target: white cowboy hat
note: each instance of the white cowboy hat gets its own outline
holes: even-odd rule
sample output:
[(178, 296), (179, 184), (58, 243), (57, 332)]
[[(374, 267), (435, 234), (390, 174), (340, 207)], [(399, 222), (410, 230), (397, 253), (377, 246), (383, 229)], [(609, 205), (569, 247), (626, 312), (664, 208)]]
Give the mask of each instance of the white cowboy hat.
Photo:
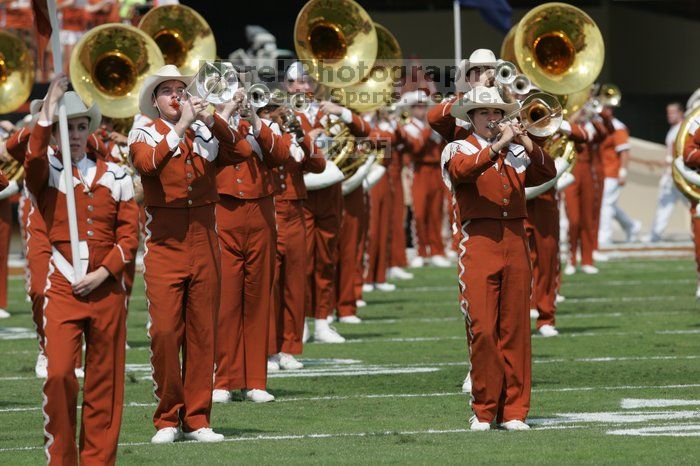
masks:
[(302, 79), (308, 75), (301, 61), (296, 61), (292, 62), (286, 71), (285, 77), (288, 82), (296, 81)]
[(402, 95), (400, 99), (397, 103), (397, 106), (411, 106), (423, 104), (427, 104), (429, 100), (428, 97), (424, 91), (419, 89), (414, 91), (407, 92)]
[(479, 108), (493, 108), (503, 110), (504, 114), (510, 113), (518, 109), (520, 105), (516, 102), (510, 103), (505, 103), (495, 87), (476, 86), (467, 93), (460, 99), (453, 104), (450, 112), (453, 117), (468, 121), (471, 121), (468, 115), (469, 111)]
[(467, 80), (467, 76), (470, 69), (476, 67), (488, 67), (495, 68), (496, 66), (501, 60), (496, 59), (495, 55), (490, 49), (477, 49), (470, 55), (469, 59), (463, 59), (460, 63), (456, 72), (455, 79), (455, 87), (458, 92), (468, 92), (471, 87)]
[[(72, 91), (64, 92), (64, 101), (66, 106), (67, 118), (69, 120), (74, 118), (85, 117), (89, 118), (89, 132), (92, 133), (98, 129), (101, 123), (102, 115), (96, 103), (88, 108), (76, 92)], [(30, 104), (30, 113), (34, 119), (36, 118), (44, 103), (43, 99), (35, 99)], [(55, 123), (58, 121), (58, 107), (52, 118), (52, 122)]]
[(152, 97), (155, 90), (158, 85), (164, 82), (172, 80), (181, 81), (187, 86), (192, 82), (194, 76), (188, 75), (186, 76), (182, 75), (177, 67), (173, 65), (165, 65), (158, 70), (152, 75), (148, 76), (145, 80), (139, 94), (139, 109), (142, 114), (154, 120), (160, 117), (159, 110), (153, 104)]

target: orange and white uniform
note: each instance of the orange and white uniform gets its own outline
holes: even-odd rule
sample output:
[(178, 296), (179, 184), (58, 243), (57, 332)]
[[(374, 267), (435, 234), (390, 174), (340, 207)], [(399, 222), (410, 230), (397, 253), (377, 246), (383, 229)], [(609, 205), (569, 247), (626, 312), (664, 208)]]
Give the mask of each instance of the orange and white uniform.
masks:
[(130, 155), (136, 170), (140, 173), (143, 187), (146, 219), (144, 227), (146, 232), (144, 262), (144, 275), (149, 314), (148, 332), (151, 342), (154, 387), (158, 405), (152, 419), (157, 430), (181, 426), (186, 433), (210, 426), (215, 350), (216, 318), (219, 308), (221, 274), (219, 241), (216, 229), (216, 204), (219, 200), (216, 184), (217, 165), (241, 163), (253, 154), (250, 144), (216, 114), (211, 128), (198, 121), (189, 128), (183, 138), (178, 137), (173, 125), (159, 118), (148, 125), (132, 130), (129, 136)]
[(480, 422), (524, 420), (530, 408), (531, 364), (530, 326), (528, 309), (531, 286), (531, 268), (524, 222), (526, 215), (525, 186), (537, 186), (554, 177), (556, 172), (552, 159), (536, 144), (529, 155), (523, 146), (511, 144), (492, 159), (490, 144), (484, 139), (474, 134), (466, 139), (449, 143), (442, 152), (443, 179), (452, 192), (458, 206), (458, 219), (461, 229), (459, 268), (460, 306), (466, 322), (471, 368), (472, 392), (472, 410)]
[[(683, 155), (684, 164), (691, 168), (700, 168), (700, 118), (697, 118), (690, 123), (688, 130), (688, 134), (684, 148)], [(692, 201), (690, 210), (693, 236), (694, 240), (696, 264), (699, 283), (700, 281), (700, 218), (698, 210), (698, 204)]]
[(265, 390), (267, 382), (267, 359), (272, 289), (274, 275), (276, 243), (277, 238), (275, 217), (273, 167), (284, 164), (289, 156), (289, 146), (264, 123), (256, 135), (248, 121), (240, 120), (235, 128), (252, 147), (253, 156), (232, 166), (220, 167), (217, 173), (217, 187), (220, 198), (216, 208), (217, 226), (221, 251), (222, 278), (221, 299), (217, 321), (216, 365), (214, 387), (219, 390), (256, 389)]
[(285, 144), (289, 147), (290, 155), (285, 161), (274, 169), (273, 178), (276, 186), (274, 199), (277, 230), (275, 277), (273, 288), (268, 355), (272, 356), (281, 352), (296, 355), (302, 354), (303, 345), (302, 341), (305, 313), (305, 305), (307, 262), (306, 227), (304, 213), (304, 201), (308, 197), (303, 177), (303, 172), (320, 173), (325, 169), (326, 159), (312, 147), (308, 135), (298, 142), (292, 134), (284, 134)]
[(79, 352), (84, 334), (87, 347), (83, 396), (80, 450), (80, 463), (114, 464), (121, 421), (124, 385), (126, 322), (125, 292), (122, 281), (125, 266), (136, 258), (138, 212), (133, 197), (133, 187), (129, 176), (122, 168), (93, 156), (86, 156), (73, 167), (73, 180), (83, 272), (88, 273), (104, 266), (111, 276), (86, 297), (74, 296), (71, 286), (75, 279), (72, 264), (64, 179), (60, 155), (48, 155), (51, 129), (40, 121), (32, 131), (25, 162), (27, 186), (45, 223), (52, 250), (44, 294), (43, 324), (45, 339), (44, 350), (48, 360), (48, 376), (44, 386), (45, 449), (50, 464), (77, 464), (76, 419), (79, 385), (74, 373), (75, 354)]

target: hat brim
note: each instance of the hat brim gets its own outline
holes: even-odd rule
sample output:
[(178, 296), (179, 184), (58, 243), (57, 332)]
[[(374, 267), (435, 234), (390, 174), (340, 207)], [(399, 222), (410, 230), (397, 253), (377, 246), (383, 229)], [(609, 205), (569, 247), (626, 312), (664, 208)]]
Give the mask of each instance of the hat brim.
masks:
[[(89, 119), (89, 125), (88, 130), (90, 134), (94, 133), (99, 128), (101, 123), (102, 115), (97, 105), (93, 103), (93, 105), (86, 110), (86, 111), (67, 113), (67, 119), (69, 120), (77, 118), (85, 117)], [(58, 123), (58, 115), (56, 114), (53, 118), (53, 123)]]
[(487, 103), (475, 102), (464, 97), (462, 97), (453, 104), (449, 113), (456, 118), (467, 121), (471, 121), (468, 115), (469, 111), (480, 108), (489, 108), (500, 109), (506, 114), (513, 112), (519, 108), (519, 103)]
[(147, 77), (141, 89), (139, 97), (139, 112), (152, 120), (159, 118), (160, 114), (157, 108), (153, 105), (152, 96), (157, 86), (164, 82), (173, 80), (182, 82), (188, 87), (194, 78), (192, 75), (182, 76), (173, 76), (154, 75)]

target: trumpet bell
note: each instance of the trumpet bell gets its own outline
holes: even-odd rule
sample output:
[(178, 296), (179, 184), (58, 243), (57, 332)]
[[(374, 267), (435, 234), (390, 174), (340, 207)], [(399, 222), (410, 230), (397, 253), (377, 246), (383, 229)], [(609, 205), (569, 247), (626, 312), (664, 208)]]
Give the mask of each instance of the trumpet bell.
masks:
[(250, 104), (253, 108), (260, 108), (264, 107), (270, 103), (271, 98), (271, 94), (269, 88), (264, 84), (260, 83), (256, 83), (248, 89), (248, 97)]
[(496, 82), (502, 85), (508, 85), (512, 84), (515, 80), (517, 75), (517, 69), (515, 65), (511, 62), (507, 61), (503, 61), (496, 66), (495, 71), (495, 78)]
[(372, 67), (377, 54), (378, 42), (376, 29), (369, 15), (359, 4), (352, 0), (309, 0), (297, 16), (294, 31), (296, 53), (308, 68), (308, 73), (319, 83), (335, 87), (343, 87), (358, 83)]
[(210, 27), (203, 17), (192, 8), (179, 4), (177, 5), (164, 5), (153, 9), (144, 15), (139, 24), (139, 28), (152, 38), (161, 50), (166, 64), (172, 64), (178, 67), (183, 75), (193, 75), (200, 69), (200, 61), (213, 61), (216, 57), (216, 45), (214, 36)]
[(617, 85), (613, 84), (603, 84), (600, 89), (599, 94), (599, 99), (603, 105), (615, 107), (619, 107), (621, 100), (621, 91)]
[(30, 95), (35, 75), (35, 67), (33, 55), (20, 37), (5, 31), (0, 31), (0, 114), (12, 112), (24, 103)]
[(215, 105), (230, 102), (239, 86), (239, 80), (235, 69), (230, 62), (213, 61), (215, 62), (205, 62), (200, 68), (194, 81), (195, 88), (198, 95), (210, 103)]
[(128, 118), (138, 113), (138, 98), (139, 91), (146, 77), (164, 65), (163, 57), (155, 42), (144, 33), (135, 27), (119, 24), (105, 24), (89, 30), (74, 47), (70, 63), (70, 78), (74, 89), (88, 106), (96, 103), (103, 115), (116, 118)]
[(541, 137), (548, 137), (555, 133), (561, 125), (563, 119), (561, 105), (555, 96), (550, 94), (539, 92), (530, 95), (524, 100), (520, 112), (521, 122), (528, 132), (534, 136)]
[(583, 11), (573, 6), (562, 3), (546, 3), (531, 10), (522, 18), (515, 31), (513, 46), (518, 65), (538, 88), (554, 94), (570, 94), (591, 85), (601, 71), (604, 60), (604, 45), (601, 33), (595, 22)]

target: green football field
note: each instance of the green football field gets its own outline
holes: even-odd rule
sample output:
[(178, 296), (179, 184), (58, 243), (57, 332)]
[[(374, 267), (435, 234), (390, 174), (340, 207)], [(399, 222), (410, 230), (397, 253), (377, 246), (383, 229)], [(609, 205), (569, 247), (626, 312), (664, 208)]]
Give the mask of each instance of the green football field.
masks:
[[(631, 260), (602, 264), (600, 275), (565, 277), (562, 293), (568, 298), (558, 309), (559, 338), (533, 337), (533, 393), (528, 432), (493, 431), (473, 433), (468, 430), (469, 398), (460, 391), (467, 369), (464, 325), (457, 306), (456, 271), (427, 268), (416, 272), (416, 279), (400, 283), (397, 292), (367, 294), (368, 307), (361, 310), (364, 324), (335, 327), (349, 340), (345, 345), (307, 344), (303, 357), (304, 371), (273, 374), (268, 386), (278, 401), (266, 404), (239, 402), (213, 406), (212, 427), (226, 436), (226, 443), (204, 445), (187, 442), (158, 446), (151, 445), (153, 401), (142, 282), (138, 282), (130, 310), (127, 359), (126, 403), (118, 458), (123, 464), (449, 463), (700, 464), (700, 306), (694, 298), (696, 283), (694, 265), (690, 260)], [(44, 461), (41, 403), (41, 381), (33, 377), (37, 343), (31, 337), (30, 305), (24, 301), (23, 281), (13, 279), (10, 308), (14, 315), (0, 324), (0, 464), (39, 464)]]

